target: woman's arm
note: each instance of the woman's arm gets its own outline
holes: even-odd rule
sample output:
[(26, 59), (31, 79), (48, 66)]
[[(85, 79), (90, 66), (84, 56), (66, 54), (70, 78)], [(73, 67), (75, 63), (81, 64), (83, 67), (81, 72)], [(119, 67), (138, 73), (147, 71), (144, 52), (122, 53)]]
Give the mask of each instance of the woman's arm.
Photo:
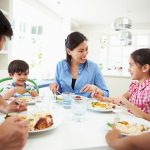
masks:
[(103, 92), (103, 96), (106, 97), (110, 96), (109, 95), (109, 91), (107, 87), (104, 79), (99, 67), (98, 66), (96, 67), (94, 73), (95, 71), (95, 79), (94, 83), (95, 81), (94, 85), (95, 85)]

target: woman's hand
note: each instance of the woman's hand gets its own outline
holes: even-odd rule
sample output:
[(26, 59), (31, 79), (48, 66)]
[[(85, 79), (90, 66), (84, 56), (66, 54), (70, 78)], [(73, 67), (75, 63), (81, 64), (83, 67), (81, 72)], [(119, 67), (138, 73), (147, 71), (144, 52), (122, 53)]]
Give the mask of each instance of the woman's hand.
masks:
[(91, 97), (92, 97), (98, 100), (103, 101), (103, 97), (101, 92), (99, 91), (93, 91), (91, 95)]
[(101, 90), (96, 86), (92, 84), (87, 84), (79, 91), (82, 92), (91, 92), (91, 93), (95, 91), (98, 91), (102, 93), (103, 96), (103, 94), (102, 90)]
[(51, 83), (49, 86), (50, 90), (55, 93), (59, 90), (59, 88), (58, 84), (54, 83)]

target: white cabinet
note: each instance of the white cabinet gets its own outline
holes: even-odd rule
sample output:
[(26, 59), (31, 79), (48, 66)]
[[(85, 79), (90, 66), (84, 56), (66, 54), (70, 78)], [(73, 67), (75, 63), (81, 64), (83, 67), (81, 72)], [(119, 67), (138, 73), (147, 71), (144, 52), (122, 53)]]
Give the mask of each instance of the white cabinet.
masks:
[[(2, 50), (0, 52), (0, 70), (2, 70), (7, 69), (9, 57), (9, 54), (8, 56), (10, 49), (11, 45), (10, 41), (7, 41), (4, 46)], [(11, 19), (11, 15), (9, 14), (12, 14), (11, 7), (12, 9), (12, 1), (14, 0), (0, 0), (0, 9), (4, 14), (7, 18), (9, 20)]]

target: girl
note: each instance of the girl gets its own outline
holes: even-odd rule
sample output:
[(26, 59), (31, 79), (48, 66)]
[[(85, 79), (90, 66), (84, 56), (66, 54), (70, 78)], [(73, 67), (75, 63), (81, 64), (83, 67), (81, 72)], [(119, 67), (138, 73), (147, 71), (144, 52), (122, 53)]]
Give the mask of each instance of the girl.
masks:
[[(129, 87), (129, 90), (120, 97), (114, 99), (115, 98), (110, 98), (102, 97), (98, 91), (92, 93), (92, 96), (97, 99), (104, 101), (112, 101), (114, 100), (115, 103), (123, 104), (127, 106), (128, 107), (130, 106), (129, 110), (130, 109), (133, 113), (135, 108), (134, 106), (130, 104), (131, 103), (135, 105), (143, 111), (148, 114), (150, 114), (150, 49), (146, 48), (145, 48), (134, 51), (130, 56), (129, 63), (129, 68), (128, 70), (131, 75), (131, 77), (133, 81)], [(128, 100), (129, 102), (130, 103), (125, 102)]]

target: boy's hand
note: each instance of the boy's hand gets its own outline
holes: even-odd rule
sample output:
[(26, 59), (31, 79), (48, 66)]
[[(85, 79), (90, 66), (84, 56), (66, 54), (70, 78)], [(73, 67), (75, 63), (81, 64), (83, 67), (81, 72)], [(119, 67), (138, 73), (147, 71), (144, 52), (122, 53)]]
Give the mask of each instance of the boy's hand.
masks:
[(38, 96), (38, 93), (36, 91), (32, 90), (29, 92), (32, 97), (34, 97)]
[(22, 94), (26, 93), (26, 89), (23, 87), (22, 87), (16, 86), (18, 87), (14, 87), (14, 93)]

